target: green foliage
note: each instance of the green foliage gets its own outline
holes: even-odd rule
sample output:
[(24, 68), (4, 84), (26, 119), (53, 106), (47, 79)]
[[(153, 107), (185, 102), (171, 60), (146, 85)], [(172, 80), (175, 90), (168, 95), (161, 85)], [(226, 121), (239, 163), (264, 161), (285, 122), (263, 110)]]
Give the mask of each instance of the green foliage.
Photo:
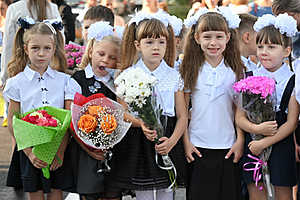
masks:
[(172, 15), (174, 15), (182, 19), (185, 19), (190, 8), (189, 1), (187, 0), (177, 0), (171, 3), (170, 1), (168, 5), (169, 13)]

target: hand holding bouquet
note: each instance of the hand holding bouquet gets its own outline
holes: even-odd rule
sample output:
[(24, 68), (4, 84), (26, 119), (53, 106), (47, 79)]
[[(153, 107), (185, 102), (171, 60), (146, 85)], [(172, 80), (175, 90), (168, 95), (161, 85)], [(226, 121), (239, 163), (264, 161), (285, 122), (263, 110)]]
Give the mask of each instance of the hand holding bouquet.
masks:
[[(117, 77), (115, 81), (116, 89), (116, 94), (120, 97), (127, 103), (132, 114), (142, 119), (146, 126), (153, 130), (155, 130), (157, 134), (155, 141), (158, 145), (160, 138), (164, 136), (164, 133), (167, 121), (166, 122), (166, 117), (162, 114), (162, 110), (161, 106), (158, 101), (159, 97), (158, 93), (156, 93), (154, 88), (158, 81), (155, 77), (150, 75), (146, 73), (143, 69), (137, 67), (135, 68), (130, 68), (123, 72)], [(156, 152), (156, 163), (160, 169), (168, 170), (169, 176), (172, 183), (169, 188), (172, 188), (175, 183), (176, 179), (176, 171), (175, 167), (173, 163), (168, 155), (162, 155), (163, 165), (165, 166), (161, 166), (158, 161), (158, 155)]]
[[(276, 110), (275, 81), (270, 78), (262, 76), (250, 76), (235, 83), (233, 86), (234, 91), (240, 94), (240, 106), (244, 109), (247, 114), (248, 119), (252, 122), (256, 124), (260, 124), (267, 121), (271, 121), (275, 120), (276, 114)], [(259, 159), (251, 155), (247, 155), (258, 162), (245, 163), (244, 170), (249, 171), (254, 170), (254, 180), (257, 184), (260, 179), (259, 169), (262, 168), (263, 174), (263, 180), (267, 188), (268, 194), (271, 198), (273, 196), (270, 181), (269, 170), (268, 172), (267, 162), (272, 150), (271, 146), (261, 151), (263, 152), (259, 155)], [(254, 141), (262, 139), (265, 136), (257, 134), (253, 134), (249, 133)], [(250, 169), (246, 168), (245, 167), (250, 164), (256, 164), (255, 168)]]
[(70, 124), (71, 119), (71, 115), (69, 111), (49, 106), (50, 107), (43, 107), (35, 109), (23, 114), (18, 113), (14, 115), (13, 120), (13, 125), (14, 135), (16, 139), (18, 150), (22, 150), (26, 148), (33, 147), (32, 151), (35, 156), (44, 162), (48, 163), (48, 167), (43, 169), (43, 174), (46, 178), (50, 177), (49, 169), (50, 165), (54, 159), (64, 136)]

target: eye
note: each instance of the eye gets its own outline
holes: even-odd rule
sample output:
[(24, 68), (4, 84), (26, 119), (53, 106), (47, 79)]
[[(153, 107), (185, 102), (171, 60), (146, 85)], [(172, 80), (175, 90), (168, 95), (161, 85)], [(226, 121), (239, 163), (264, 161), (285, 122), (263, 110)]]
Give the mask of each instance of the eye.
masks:
[(161, 40), (160, 43), (161, 44), (165, 44), (165, 40)]
[(263, 46), (261, 45), (257, 45), (258, 50), (259, 49), (263, 48)]
[(88, 29), (90, 27), (88, 26), (84, 26), (84, 29)]
[(110, 59), (115, 60), (118, 58), (114, 56), (110, 56)]
[(217, 39), (223, 39), (225, 37), (222, 35), (217, 35)]

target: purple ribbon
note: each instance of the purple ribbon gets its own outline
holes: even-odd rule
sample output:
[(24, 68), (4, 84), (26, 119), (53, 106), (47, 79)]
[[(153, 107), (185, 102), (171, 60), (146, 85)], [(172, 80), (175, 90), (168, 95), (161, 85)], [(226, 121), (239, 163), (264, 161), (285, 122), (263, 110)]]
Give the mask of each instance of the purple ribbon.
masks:
[[(267, 166), (267, 162), (265, 162), (258, 158), (249, 154), (247, 156), (252, 159), (257, 161), (252, 162), (248, 162), (243, 165), (244, 172), (245, 171), (253, 171), (253, 179), (255, 182), (256, 187), (258, 187), (258, 183), (261, 179), (262, 177), (262, 173), (261, 175), (260, 170), (263, 166)], [(252, 164), (256, 166), (253, 168), (246, 168), (247, 165), (252, 165)], [(260, 188), (259, 186), (259, 190), (262, 190), (263, 189), (262, 185)]]

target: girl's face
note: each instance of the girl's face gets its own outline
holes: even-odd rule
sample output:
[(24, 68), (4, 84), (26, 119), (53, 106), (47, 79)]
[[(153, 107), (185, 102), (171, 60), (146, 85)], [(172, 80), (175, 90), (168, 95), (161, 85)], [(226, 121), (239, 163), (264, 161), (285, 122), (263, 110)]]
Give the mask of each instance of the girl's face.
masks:
[(278, 69), (280, 68), (283, 63), (283, 59), (289, 56), (290, 52), (291, 52), (291, 48), (289, 47), (286, 48), (281, 45), (275, 44), (258, 44), (257, 47), (257, 53), (259, 61), (260, 61), (264, 68), (268, 70), (269, 71), (274, 72)]
[(27, 44), (24, 45), (24, 49), (29, 58), (30, 62), (30, 67), (34, 70), (40, 72), (45, 72), (55, 52), (54, 40), (53, 35), (39, 34), (32, 34), (30, 39)]
[(230, 38), (230, 35), (225, 33), (224, 31), (207, 31), (203, 32), (198, 32), (195, 34), (195, 38), (196, 42), (200, 45), (202, 50), (204, 53), (206, 59), (220, 60), (223, 58), (223, 54), (222, 54), (226, 48), (226, 44), (227, 44)]
[(3, 1), (0, 1), (0, 16), (6, 17), (6, 13), (8, 5)]
[(142, 56), (142, 58), (147, 67), (157, 67), (160, 63), (163, 58), (164, 58), (166, 50), (167, 44), (167, 42), (166, 37), (162, 36), (161, 37), (154, 39), (156, 38), (144, 38), (139, 41), (141, 42), (135, 41), (135, 44), (137, 51), (141, 52)]
[(205, 3), (208, 9), (215, 9), (213, 8), (217, 7), (219, 0), (205, 0)]
[(82, 32), (84, 41), (87, 41), (88, 29), (91, 25), (92, 24), (98, 21), (94, 19), (95, 20), (90, 19), (86, 19), (84, 20), (83, 21), (83, 25), (82, 25), (83, 27)]
[(105, 76), (109, 73), (105, 69), (108, 68), (115, 69), (118, 61), (119, 55), (119, 48), (117, 45), (110, 41), (97, 41), (99, 42), (95, 42), (92, 49), (89, 53), (89, 57), (91, 61), (92, 68), (95, 75), (99, 77)]

